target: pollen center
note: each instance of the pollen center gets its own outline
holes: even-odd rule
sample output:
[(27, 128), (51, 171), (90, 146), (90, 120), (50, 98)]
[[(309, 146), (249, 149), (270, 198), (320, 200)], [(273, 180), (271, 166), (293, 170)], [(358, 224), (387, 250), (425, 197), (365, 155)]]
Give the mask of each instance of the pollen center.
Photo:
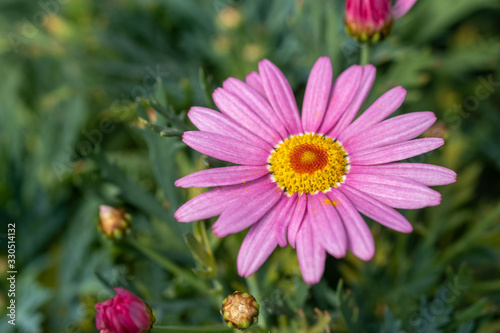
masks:
[(306, 173), (310, 174), (322, 169), (328, 164), (328, 150), (317, 145), (313, 144), (306, 143), (292, 148), (289, 154), (290, 160), (290, 165), (293, 170), (299, 174)]
[(305, 193), (315, 193), (319, 191), (325, 192), (343, 182), (345, 177), (349, 170), (348, 157), (345, 150), (341, 144), (332, 138), (312, 133), (296, 135), (289, 138), (280, 143), (274, 150), (269, 158), (270, 167), (269, 168), (273, 176), (273, 180), (290, 195), (296, 192)]

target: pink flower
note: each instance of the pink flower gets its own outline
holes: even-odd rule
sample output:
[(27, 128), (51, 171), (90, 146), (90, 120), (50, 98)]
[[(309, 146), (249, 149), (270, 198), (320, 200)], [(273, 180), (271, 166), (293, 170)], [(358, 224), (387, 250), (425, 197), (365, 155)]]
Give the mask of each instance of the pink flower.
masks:
[(457, 179), (453, 171), (439, 166), (417, 163), (393, 163), (436, 149), (444, 143), (442, 138), (422, 138), (413, 140), (431, 126), (437, 118), (432, 112), (418, 112), (401, 115), (386, 120), (403, 102), (406, 92), (402, 87), (396, 87), (384, 94), (356, 119), (356, 114), (370, 91), (375, 77), (375, 68), (371, 66), (353, 66), (344, 71), (332, 85), (332, 70), (329, 58), (323, 56), (315, 64), (310, 74), (300, 115), (290, 86), (281, 71), (267, 59), (259, 63), (259, 73), (251, 72), (245, 82), (232, 78), (228, 79), (212, 94), (220, 112), (201, 107), (192, 107), (187, 116), (201, 131), (184, 132), (183, 142), (202, 153), (238, 165), (199, 171), (176, 181), (178, 187), (216, 187), (190, 200), (176, 211), (175, 216), (179, 222), (191, 222), (220, 215), (212, 230), (219, 238), (251, 227), (237, 255), (238, 274), (245, 277), (254, 273), (264, 262), (278, 245), (286, 247), (288, 243), (297, 250), (299, 263), (304, 280), (309, 283), (317, 283), (323, 275), (326, 252), (337, 258), (345, 257), (347, 249), (362, 260), (371, 260), (375, 251), (374, 240), (360, 213), (394, 230), (407, 233), (412, 231), (412, 227), (405, 217), (393, 208), (414, 209), (438, 205), (441, 199), (440, 194), (427, 186), (450, 184)]
[(138, 297), (131, 292), (125, 289), (117, 287), (113, 289), (118, 293), (113, 298), (95, 305), (97, 310), (96, 319), (96, 328), (102, 333), (146, 333), (150, 331), (155, 321), (151, 308)]
[(369, 43), (374, 43), (383, 39), (390, 33), (392, 26), (393, 20), (403, 16), (414, 4), (417, 0), (397, 0), (393, 8), (391, 0), (346, 0), (345, 22), (348, 33), (353, 37), (360, 42)]

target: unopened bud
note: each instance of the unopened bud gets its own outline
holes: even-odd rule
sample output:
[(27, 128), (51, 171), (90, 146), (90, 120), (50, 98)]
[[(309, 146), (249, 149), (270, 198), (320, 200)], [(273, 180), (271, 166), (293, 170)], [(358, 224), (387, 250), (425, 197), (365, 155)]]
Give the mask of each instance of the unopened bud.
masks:
[(241, 330), (243, 330), (247, 328), (258, 321), (259, 309), (259, 305), (253, 296), (247, 293), (239, 292), (235, 292), (227, 297), (223, 301), (221, 311), (224, 321), (231, 327)]
[(117, 240), (122, 238), (130, 229), (130, 216), (124, 209), (111, 207), (112, 206), (101, 205), (99, 208), (99, 229), (106, 237)]
[(113, 298), (95, 305), (97, 312), (95, 319), (96, 328), (102, 333), (115, 333), (120, 332), (147, 333), (151, 331), (155, 320), (151, 307), (141, 299), (131, 292), (123, 288), (114, 288), (116, 294)]
[(347, 32), (359, 42), (370, 44), (380, 41), (387, 37), (391, 31), (394, 20), (398, 19), (404, 15), (410, 10), (417, 0), (396, 0), (393, 5), (393, 0), (346, 0), (345, 23)]
[(391, 10), (391, 0), (371, 0), (367, 1), (357, 0), (348, 0), (346, 4), (345, 23), (347, 32), (355, 39), (359, 42), (368, 44), (375, 43), (386, 38), (389, 34), (391, 30), (393, 22), (393, 16)]

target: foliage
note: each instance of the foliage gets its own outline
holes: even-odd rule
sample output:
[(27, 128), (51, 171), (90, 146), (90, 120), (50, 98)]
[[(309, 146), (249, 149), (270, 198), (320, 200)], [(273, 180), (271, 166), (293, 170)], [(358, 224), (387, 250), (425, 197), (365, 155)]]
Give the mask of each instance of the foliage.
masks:
[[(254, 331), (289, 332), (482, 332), (500, 332), (498, 308), (500, 301), (500, 130), (500, 22), (500, 6), (497, 0), (420, 0), (406, 16), (396, 22), (390, 38), (372, 48), (371, 61), (377, 68), (377, 80), (365, 106), (393, 86), (404, 85), (409, 94), (399, 113), (421, 110), (434, 110), (439, 121), (427, 135), (446, 137), (445, 147), (411, 161), (442, 165), (457, 171), (458, 182), (438, 189), (443, 197), (441, 206), (403, 212), (416, 228), (412, 234), (399, 234), (368, 221), (376, 240), (377, 254), (371, 262), (363, 262), (351, 255), (342, 260), (328, 259), (323, 282), (311, 287), (302, 282), (295, 252), (291, 247), (275, 251), (268, 262), (248, 281), (238, 276), (235, 266), (237, 252), (244, 235), (238, 234), (219, 239), (211, 233), (209, 220), (185, 225), (176, 222), (172, 214), (184, 201), (200, 193), (200, 189), (177, 190), (173, 182), (182, 175), (221, 163), (199, 155), (181, 142), (178, 134), (193, 128), (184, 115), (192, 105), (212, 107), (211, 92), (229, 76), (243, 78), (263, 58), (269, 58), (288, 76), (300, 105), (310, 67), (321, 54), (331, 57), (336, 75), (359, 59), (360, 46), (343, 31), (343, 1), (162, 0), (128, 1), (4, 0), (0, 5), (0, 71), (0, 219), (3, 225), (0, 235), (0, 332), (94, 332), (94, 304), (112, 296), (112, 286), (126, 287), (152, 305), (159, 326), (202, 327), (217, 330), (222, 323), (219, 311), (222, 299), (234, 290), (251, 291), (261, 304), (261, 326), (248, 329)], [(97, 233), (98, 206), (102, 204), (123, 207), (132, 214), (132, 232), (124, 241), (114, 243)], [(16, 223), (16, 326), (7, 324), (7, 223)]]

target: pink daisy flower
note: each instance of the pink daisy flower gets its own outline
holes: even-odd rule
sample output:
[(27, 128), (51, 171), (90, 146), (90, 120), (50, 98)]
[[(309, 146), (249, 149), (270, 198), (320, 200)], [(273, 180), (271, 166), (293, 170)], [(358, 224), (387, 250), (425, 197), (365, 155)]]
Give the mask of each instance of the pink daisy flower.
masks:
[(387, 92), (355, 120), (356, 115), (372, 86), (375, 76), (375, 69), (372, 65), (350, 67), (341, 74), (333, 84), (330, 59), (322, 56), (315, 64), (308, 79), (301, 116), (299, 112), (291, 87), (280, 70), (268, 60), (259, 62), (259, 73), (253, 72), (246, 77), (246, 83), (231, 77), (212, 96), (221, 112), (201, 107), (192, 107), (188, 114), (189, 118), (201, 130), (184, 133), (183, 140), (187, 145), (202, 153), (238, 165), (199, 171), (176, 181), (177, 187), (216, 187), (186, 202), (174, 215), (179, 222), (190, 222), (221, 215), (213, 226), (214, 235), (222, 237), (251, 227), (241, 246), (237, 261), (239, 275), (246, 277), (256, 272), (277, 246), (286, 247), (288, 243), (296, 249), (303, 278), (307, 283), (317, 283), (323, 275), (327, 252), (338, 259), (344, 257), (348, 249), (361, 260), (371, 260), (375, 251), (374, 240), (360, 213), (391, 229), (407, 233), (412, 231), (412, 227), (405, 217), (393, 208), (416, 209), (440, 204), (441, 195), (427, 186), (450, 184), (456, 180), (456, 173), (441, 166), (416, 163), (393, 163), (436, 149), (444, 143), (442, 138), (416, 138), (437, 120), (433, 112), (417, 112), (398, 116), (384, 120), (402, 104), (406, 93), (401, 86)]

